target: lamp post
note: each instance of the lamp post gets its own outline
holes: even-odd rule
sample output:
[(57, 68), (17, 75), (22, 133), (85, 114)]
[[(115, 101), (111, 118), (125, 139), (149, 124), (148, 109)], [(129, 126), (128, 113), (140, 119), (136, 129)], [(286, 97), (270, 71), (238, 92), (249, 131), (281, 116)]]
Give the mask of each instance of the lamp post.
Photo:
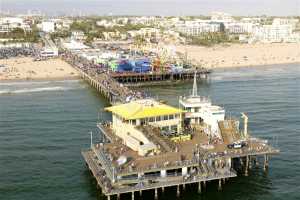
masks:
[(93, 134), (91, 130), (90, 135), (90, 146), (92, 149), (93, 141)]

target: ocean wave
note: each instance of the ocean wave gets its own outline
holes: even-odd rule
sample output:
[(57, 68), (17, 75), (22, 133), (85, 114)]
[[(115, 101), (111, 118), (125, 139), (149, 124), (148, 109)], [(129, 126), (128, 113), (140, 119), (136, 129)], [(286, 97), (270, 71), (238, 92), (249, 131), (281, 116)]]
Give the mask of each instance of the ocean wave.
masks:
[(0, 86), (10, 86), (27, 85), (40, 85), (54, 83), (73, 83), (80, 82), (80, 80), (74, 79), (70, 80), (61, 80), (45, 81), (24, 81), (8, 82), (0, 82)]
[(10, 90), (8, 89), (4, 90), (0, 90), (0, 94), (12, 94), (29, 93), (43, 92), (48, 91), (62, 91), (74, 89), (76, 88), (67, 87), (63, 87), (57, 86), (55, 87), (46, 87), (32, 88), (20, 89)]

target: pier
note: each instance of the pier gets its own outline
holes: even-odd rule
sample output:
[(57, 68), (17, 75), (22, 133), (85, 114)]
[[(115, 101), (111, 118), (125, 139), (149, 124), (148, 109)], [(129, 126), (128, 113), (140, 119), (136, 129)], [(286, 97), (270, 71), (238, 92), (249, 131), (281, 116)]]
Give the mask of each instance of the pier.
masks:
[(70, 64), (75, 68), (76, 68), (82, 79), (86, 81), (108, 100), (111, 104), (126, 102), (126, 98), (131, 97), (138, 98), (142, 98), (142, 96), (138, 93), (124, 86), (119, 83), (114, 79), (105, 71), (100, 71), (95, 68), (93, 63), (86, 60), (70, 53), (64, 56), (63, 59)]
[[(111, 130), (109, 124), (96, 124), (103, 136), (105, 143), (99, 143), (91, 144), (91, 148), (82, 151), (82, 154), (89, 170), (97, 182), (98, 187), (101, 188), (102, 193), (109, 199), (114, 196), (119, 199), (122, 194), (131, 194), (133, 200), (136, 194), (142, 195), (142, 191), (150, 190), (154, 191), (154, 199), (158, 199), (158, 191), (162, 192), (169, 187), (176, 187), (178, 197), (182, 191), (189, 184), (198, 184), (198, 193), (202, 193), (202, 188), (209, 182), (213, 181), (217, 183), (216, 191), (221, 190), (227, 179), (237, 177), (237, 173), (232, 166), (233, 159), (239, 159), (245, 176), (248, 176), (251, 169), (257, 165), (257, 158), (265, 158), (262, 167), (266, 172), (268, 167), (269, 158), (280, 151), (268, 145), (264, 145), (261, 140), (256, 139), (252, 141), (248, 147), (243, 149), (227, 149), (225, 145), (218, 145), (214, 150), (197, 149), (192, 150), (188, 147), (192, 145), (197, 148), (195, 144), (202, 136), (195, 137), (191, 142), (183, 143), (181, 148), (176, 151), (167, 152), (168, 155), (160, 156), (142, 157), (136, 156), (132, 150), (128, 150), (121, 142), (121, 138), (118, 138)], [(132, 160), (135, 161), (135, 166), (133, 169), (129, 163), (126, 168), (115, 166), (110, 159), (118, 157), (118, 151), (121, 149), (127, 149), (124, 155), (133, 155)], [(187, 158), (187, 160), (180, 160), (180, 155), (188, 150), (192, 152), (198, 152), (195, 157)], [(231, 161), (227, 162), (228, 158)]]
[(100, 69), (96, 68), (95, 64), (70, 52), (66, 52), (62, 58), (71, 65), (76, 68), (80, 75), (82, 79), (86, 81), (108, 100), (112, 104), (123, 103), (130, 100), (135, 99), (139, 99), (144, 98), (143, 94), (128, 87), (129, 86), (149, 86), (153, 85), (174, 84), (184, 81), (188, 81), (192, 80), (195, 73), (201, 78), (206, 79), (210, 71), (203, 68), (183, 71), (174, 73), (168, 72), (158, 72), (136, 73), (120, 73), (108, 71), (107, 69)]
[[(187, 184), (198, 184), (199, 194), (208, 181), (216, 181), (218, 186), (216, 190), (220, 190), (227, 179), (237, 177), (237, 169), (242, 168), (244, 176), (248, 176), (251, 169), (259, 157), (264, 157), (263, 169), (267, 172), (270, 156), (278, 154), (279, 150), (272, 147), (263, 140), (249, 136), (248, 130), (248, 118), (243, 112), (244, 124), (244, 131), (239, 131), (238, 120), (225, 119), (225, 111), (221, 107), (212, 105), (210, 101), (197, 95), (197, 88), (196, 77), (207, 78), (210, 71), (203, 69), (195, 69), (178, 73), (161, 72), (141, 73), (116, 73), (103, 68), (97, 68), (92, 62), (70, 53), (64, 55), (63, 59), (77, 69), (82, 79), (86, 81), (100, 93), (107, 98), (112, 106), (104, 109), (112, 113), (112, 122), (104, 122), (97, 124), (101, 137), (100, 141), (94, 143), (91, 135), (91, 147), (82, 151), (82, 155), (91, 174), (96, 179), (97, 185), (108, 200), (115, 196), (119, 199), (122, 194), (130, 193), (133, 200), (136, 192), (141, 195), (145, 190), (154, 190), (154, 199), (158, 199), (158, 191), (163, 191), (169, 187), (175, 187), (179, 198), (181, 189), (185, 189)], [(194, 80), (193, 95), (179, 98), (179, 109), (146, 97), (141, 93), (130, 88), (134, 86), (155, 85)], [(208, 124), (204, 123), (207, 118), (211, 119)], [(239, 164), (239, 168), (235, 168), (236, 160)]]

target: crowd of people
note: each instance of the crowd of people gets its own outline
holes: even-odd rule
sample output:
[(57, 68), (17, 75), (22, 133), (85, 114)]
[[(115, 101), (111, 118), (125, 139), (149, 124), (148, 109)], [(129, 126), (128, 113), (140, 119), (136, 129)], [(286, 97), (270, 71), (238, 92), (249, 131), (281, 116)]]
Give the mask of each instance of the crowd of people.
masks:
[(4, 48), (0, 48), (0, 59), (7, 59), (12, 57), (25, 56), (35, 56), (36, 54), (36, 49), (33, 47), (8, 47)]
[(138, 91), (136, 91), (132, 90), (122, 84), (118, 82), (109, 75), (109, 70), (103, 66), (99, 66), (90, 61), (85, 58), (75, 55), (71, 53), (66, 53), (63, 58), (71, 65), (76, 67), (91, 76), (96, 78), (106, 90), (110, 91), (111, 97), (111, 101), (116, 102), (124, 102), (122, 103), (128, 102), (132, 100), (138, 99), (145, 98), (146, 94)]

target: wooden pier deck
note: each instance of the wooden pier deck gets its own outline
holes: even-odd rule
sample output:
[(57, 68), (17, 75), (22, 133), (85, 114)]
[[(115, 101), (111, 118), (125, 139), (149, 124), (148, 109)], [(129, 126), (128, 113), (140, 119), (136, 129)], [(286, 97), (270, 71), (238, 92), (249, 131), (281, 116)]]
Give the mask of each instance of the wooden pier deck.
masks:
[(111, 104), (123, 103), (126, 102), (126, 98), (130, 96), (135, 98), (137, 99), (142, 97), (136, 94), (136, 92), (124, 86), (119, 83), (114, 79), (106, 72), (99, 72), (95, 67), (94, 69), (94, 64), (88, 61), (78, 57), (75, 55), (70, 54), (70, 55), (63, 57), (63, 59), (75, 68), (79, 73), (82, 79), (85, 80), (100, 93), (106, 98), (108, 99)]
[[(103, 124), (96, 124), (109, 143), (92, 145), (90, 149), (81, 152), (91, 172), (96, 179), (98, 184), (102, 191), (109, 199), (111, 195), (119, 195), (125, 193), (132, 193), (145, 190), (155, 190), (157, 194), (157, 189), (196, 183), (200, 185), (205, 182), (215, 180), (221, 180), (237, 176), (231, 165), (227, 165), (220, 167), (219, 163), (217, 166), (211, 164), (209, 160), (213, 161), (231, 160), (237, 157), (243, 164), (246, 177), (253, 161), (258, 156), (262, 156), (265, 158), (264, 169), (268, 167), (269, 156), (280, 152), (278, 150), (266, 144), (261, 140), (254, 138), (250, 141), (248, 146), (241, 149), (230, 149), (224, 144), (216, 145), (214, 149), (209, 150), (201, 149), (198, 157), (190, 157), (192, 152), (188, 153), (191, 147), (195, 146), (194, 142), (199, 141), (199, 137), (195, 135), (191, 141), (182, 144), (177, 152), (166, 152), (165, 155), (155, 155), (141, 158), (131, 150), (125, 147), (119, 139), (110, 130), (110, 124), (107, 123)], [(121, 167), (117, 165), (115, 160), (121, 155), (131, 158), (127, 165)], [(184, 168), (190, 169), (189, 176), (185, 176), (182, 174), (176, 174), (168, 173)], [(156, 172), (168, 171), (167, 177), (162, 177)], [(181, 160), (179, 155), (183, 155), (183, 152), (187, 153), (185, 156), (186, 160)], [(132, 163), (130, 162), (134, 162), (134, 168), (129, 167)], [(143, 177), (138, 177), (138, 174), (143, 174)], [(166, 165), (166, 160), (169, 163)]]
[[(97, 181), (98, 186), (102, 188), (102, 193), (106, 195), (106, 196), (117, 195), (121, 194), (126, 193), (138, 192), (146, 190), (154, 190), (159, 188), (163, 188), (188, 184), (205, 182), (215, 180), (220, 180), (228, 178), (237, 177), (235, 171), (229, 170), (231, 171), (216, 172), (212, 172), (204, 174), (197, 175), (192, 177), (188, 179), (180, 178), (172, 179), (172, 177), (167, 178), (163, 181), (146, 185), (144, 183), (147, 181), (145, 179), (136, 181), (141, 183), (134, 186), (123, 186), (119, 187), (115, 186), (115, 187), (111, 186), (112, 183), (107, 179), (103, 178), (110, 175), (104, 173), (106, 168), (99, 163), (97, 163), (96, 155), (92, 150), (82, 151), (82, 154), (89, 169)], [(110, 187), (106, 186), (110, 184)]]

